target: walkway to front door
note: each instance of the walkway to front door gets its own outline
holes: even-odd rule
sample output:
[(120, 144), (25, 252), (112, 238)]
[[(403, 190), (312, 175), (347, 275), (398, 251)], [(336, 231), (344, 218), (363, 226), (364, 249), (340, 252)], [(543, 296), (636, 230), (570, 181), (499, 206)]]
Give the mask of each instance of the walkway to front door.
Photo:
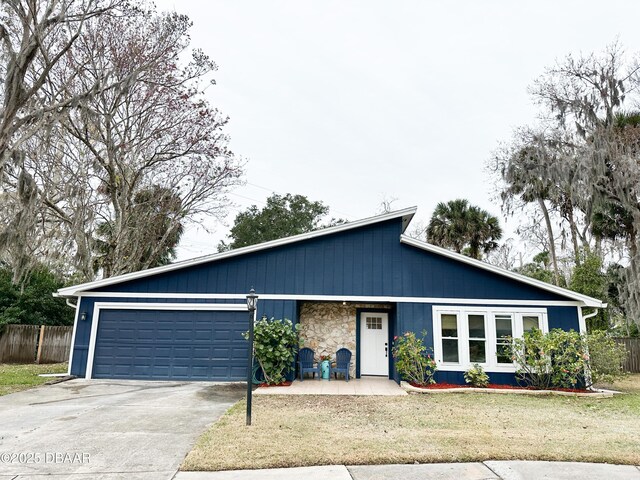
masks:
[(265, 395), (345, 395), (371, 396), (375, 395), (386, 396), (398, 396), (407, 395), (407, 392), (400, 387), (395, 381), (385, 378), (367, 377), (363, 377), (359, 379), (354, 379), (347, 382), (343, 380), (315, 380), (309, 379), (302, 382), (295, 380), (291, 386), (275, 387), (261, 387), (255, 390), (254, 394)]

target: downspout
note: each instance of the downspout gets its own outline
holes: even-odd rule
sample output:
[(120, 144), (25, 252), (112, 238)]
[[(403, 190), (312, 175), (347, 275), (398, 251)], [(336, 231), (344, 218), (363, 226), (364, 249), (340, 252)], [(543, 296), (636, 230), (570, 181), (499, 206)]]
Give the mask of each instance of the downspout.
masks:
[[(77, 304), (74, 304), (70, 302), (70, 298), (66, 297), (65, 300), (66, 305), (74, 309), (77, 309)], [(55, 298), (59, 298), (62, 296), (57, 292), (53, 292), (52, 295)]]
[[(65, 304), (75, 310), (74, 321), (72, 332), (72, 336), (70, 348), (68, 366), (67, 375), (71, 376), (72, 363), (73, 357), (73, 353), (75, 346), (75, 340), (78, 321), (79, 309), (79, 301), (75, 304), (71, 303), (70, 298), (65, 298)], [(56, 293), (52, 294), (55, 298), (61, 296)]]
[[(587, 343), (585, 341), (585, 347), (589, 360), (588, 365), (585, 369), (585, 386), (593, 391), (592, 380), (590, 362), (590, 355)], [(582, 318), (584, 322), (585, 328), (586, 330), (586, 320), (593, 317), (599, 313), (599, 311), (596, 307), (593, 312), (587, 315), (583, 315)], [(584, 331), (585, 335), (588, 332)], [(606, 304), (603, 306), (606, 307)], [(580, 310), (581, 314), (581, 307)]]

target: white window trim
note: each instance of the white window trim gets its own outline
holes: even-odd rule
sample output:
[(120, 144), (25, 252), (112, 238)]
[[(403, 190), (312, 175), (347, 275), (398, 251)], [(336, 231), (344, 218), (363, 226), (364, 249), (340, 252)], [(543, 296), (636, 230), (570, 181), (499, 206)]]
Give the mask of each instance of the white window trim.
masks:
[[(523, 334), (523, 328), (522, 317), (529, 315), (540, 315), (541, 329), (544, 333), (548, 332), (548, 317), (546, 308), (512, 307), (513, 308), (497, 307), (433, 306), (432, 309), (434, 348), (434, 358), (440, 371), (464, 371), (472, 367), (473, 363), (469, 361), (469, 345), (468, 314), (477, 314), (485, 316), (486, 363), (480, 363), (486, 372), (496, 372), (512, 373), (517, 370), (514, 364), (498, 364), (496, 356), (495, 314), (513, 314), (512, 326), (514, 338), (520, 338)], [(443, 363), (441, 320), (441, 314), (457, 314), (458, 328), (459, 363)]]
[[(181, 303), (144, 303), (122, 302), (96, 302), (94, 305), (88, 354), (85, 375), (85, 379), (91, 379), (93, 367), (99, 320), (101, 310), (110, 309), (154, 310), (201, 311), (248, 311), (246, 304), (225, 304), (199, 303), (195, 304)], [(255, 311), (254, 313), (254, 322), (255, 320)]]
[[(439, 310), (438, 317), (438, 345), (439, 349), (438, 350), (439, 356), (436, 357), (439, 365), (446, 366), (456, 366), (460, 363), (444, 362), (443, 358), (442, 343), (443, 338), (446, 339), (455, 339), (458, 343), (458, 358), (460, 362), (462, 360), (461, 337), (461, 314), (459, 310), (455, 309), (447, 309), (443, 308)], [(456, 337), (442, 337), (442, 330), (441, 315), (445, 315), (447, 314), (456, 316), (457, 328)], [(434, 347), (434, 357), (436, 353), (436, 351)], [(435, 343), (435, 336), (434, 341)]]

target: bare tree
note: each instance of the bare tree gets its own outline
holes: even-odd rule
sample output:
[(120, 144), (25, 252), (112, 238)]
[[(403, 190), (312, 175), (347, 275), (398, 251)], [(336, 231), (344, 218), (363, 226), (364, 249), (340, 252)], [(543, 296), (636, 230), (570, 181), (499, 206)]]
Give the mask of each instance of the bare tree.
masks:
[[(161, 257), (185, 222), (223, 214), (227, 201), (223, 193), (238, 182), (242, 171), (241, 164), (227, 147), (228, 139), (222, 131), (228, 120), (205, 100), (203, 90), (216, 66), (202, 51), (191, 51), (191, 60), (182, 68), (179, 58), (188, 52), (190, 22), (187, 16), (175, 14), (158, 15), (147, 13), (126, 19), (104, 19), (98, 24), (89, 26), (74, 47), (75, 68), (80, 65), (71, 88), (81, 91), (106, 69), (117, 79), (127, 79), (136, 70), (135, 80), (98, 93), (68, 113), (63, 123), (68, 150), (81, 162), (83, 158), (91, 159), (98, 194), (107, 200), (99, 215), (109, 226), (110, 257), (105, 275), (113, 275), (148, 267)], [(179, 209), (174, 201), (156, 202), (164, 209), (165, 228), (160, 238), (153, 224), (157, 216), (140, 214), (151, 210), (140, 208), (141, 193), (154, 189), (179, 200)]]
[(516, 267), (517, 257), (514, 245), (514, 240), (510, 238), (506, 240), (495, 249), (489, 252), (486, 256), (485, 261), (490, 264), (508, 270), (512, 270)]
[[(188, 33), (191, 23), (187, 17), (175, 14), (162, 15), (134, 10), (126, 18), (111, 16), (87, 22), (67, 55), (59, 61), (45, 88), (55, 91), (64, 88), (71, 97), (78, 97), (108, 72), (113, 82), (112, 87), (98, 90), (65, 110), (49, 128), (39, 130), (22, 144), (22, 154), (19, 165), (7, 165), (4, 176), (6, 191), (0, 202), (0, 217), (22, 219), (21, 237), (5, 236), (5, 256), (52, 261), (55, 249), (65, 253), (68, 267), (73, 267), (80, 279), (93, 279), (96, 266), (109, 276), (167, 262), (185, 224), (223, 214), (227, 202), (224, 192), (239, 181), (243, 165), (227, 147), (228, 139), (222, 130), (228, 120), (204, 99), (204, 89), (213, 82), (210, 77), (216, 65), (199, 50), (190, 51)], [(51, 248), (44, 248), (36, 255), (26, 249), (28, 236)], [(21, 195), (23, 183), (29, 185), (28, 196)], [(25, 215), (15, 213), (21, 204)], [(191, 54), (191, 61), (182, 61), (186, 54)]]
[(109, 72), (105, 72), (83, 91), (70, 92), (65, 81), (51, 82), (53, 76), (60, 78), (60, 65), (71, 56), (71, 50), (87, 23), (106, 15), (119, 15), (125, 0), (5, 0), (0, 5), (0, 73), (3, 84), (0, 94), (0, 184), (2, 191), (0, 198), (0, 257), (12, 265), (14, 283), (22, 283), (32, 266), (43, 258), (47, 258), (50, 267), (60, 268), (61, 251), (65, 251), (66, 247), (60, 236), (53, 233), (60, 230), (60, 224), (42, 209), (36, 171), (27, 169), (24, 163), (34, 164), (35, 158), (27, 158), (34, 150), (33, 138), (55, 127), (66, 110), (87, 98), (97, 91), (110, 87)]
[(398, 201), (398, 197), (390, 196), (383, 194), (379, 203), (377, 214), (381, 214), (388, 213), (393, 211), (393, 204)]
[(61, 84), (58, 89), (46, 91), (51, 73), (68, 53), (80, 35), (87, 21), (113, 10), (122, 4), (121, 0), (3, 0), (0, 6), (0, 74), (4, 84), (0, 94), (0, 171), (8, 160), (19, 161), (21, 144), (43, 126), (48, 125), (67, 108), (104, 86), (106, 82), (105, 72), (83, 91), (77, 91), (72, 94)]

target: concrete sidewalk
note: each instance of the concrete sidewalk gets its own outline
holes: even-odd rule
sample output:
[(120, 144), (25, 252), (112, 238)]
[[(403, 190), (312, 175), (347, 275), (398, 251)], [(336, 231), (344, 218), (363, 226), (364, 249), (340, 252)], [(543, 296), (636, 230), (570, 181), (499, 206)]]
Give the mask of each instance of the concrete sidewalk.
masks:
[(488, 461), (480, 463), (431, 464), (405, 465), (347, 466), (342, 465), (281, 469), (245, 470), (218, 472), (178, 472), (173, 480), (362, 480), (521, 480), (569, 480), (578, 478), (582, 480), (640, 480), (640, 467), (634, 466), (565, 462), (507, 461)]

